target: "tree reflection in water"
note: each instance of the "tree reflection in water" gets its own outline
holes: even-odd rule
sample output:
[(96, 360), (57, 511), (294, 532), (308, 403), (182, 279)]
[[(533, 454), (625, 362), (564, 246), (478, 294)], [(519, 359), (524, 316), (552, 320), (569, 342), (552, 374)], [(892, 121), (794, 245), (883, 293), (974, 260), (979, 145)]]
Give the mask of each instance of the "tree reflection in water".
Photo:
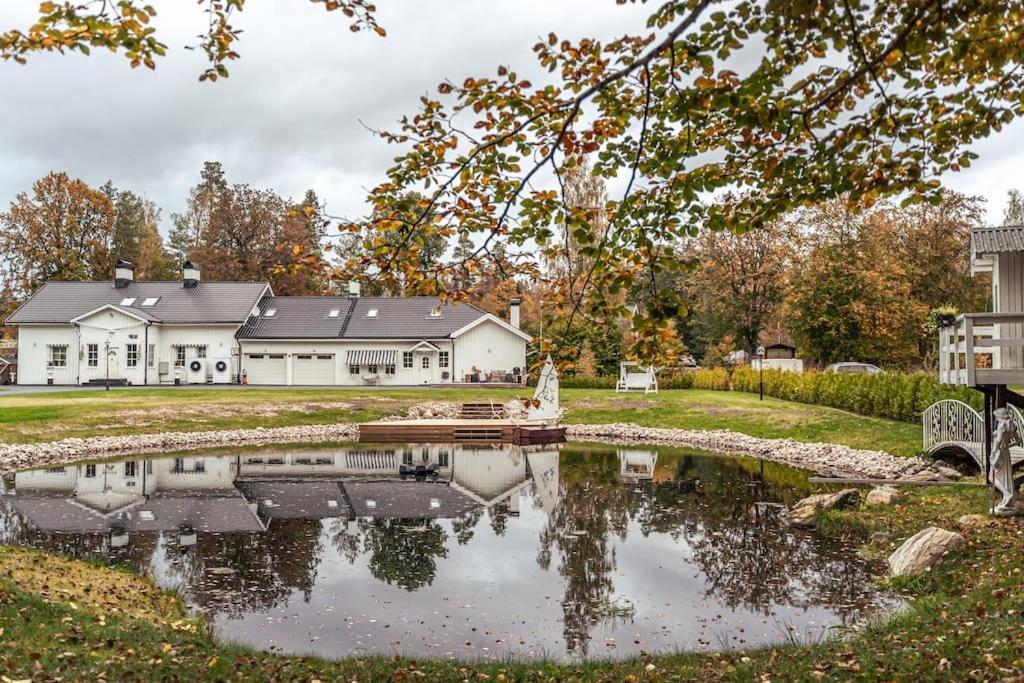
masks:
[[(632, 449), (628, 459), (611, 448), (573, 445), (559, 454), (549, 453), (542, 487), (522, 488), (525, 468), (517, 481), (499, 468), (501, 486), (491, 486), (488, 498), (419, 518), (359, 517), (343, 505), (317, 508), (323, 518), (305, 518), (303, 505), (318, 506), (319, 499), (291, 498), (297, 517), (278, 516), (248, 532), (199, 533), (195, 546), (180, 547), (177, 532), (132, 532), (127, 546), (112, 548), (111, 536), (86, 525), (81, 508), (67, 505), (73, 494), (35, 493), (38, 504), (63, 500), (66, 512), (48, 517), (51, 531), (39, 531), (19, 513), (10, 494), (0, 498), (0, 540), (130, 567), (180, 591), (190, 603), (212, 615), (234, 619), (285, 607), (301, 612), (301, 603), (317, 603), (319, 582), (329, 583), (344, 565), (356, 581), (366, 578), (404, 591), (402, 599), (388, 598), (408, 609), (431, 613), (450, 598), (475, 603), (478, 596), (460, 593), (485, 584), (500, 595), (507, 581), (519, 591), (515, 600), (490, 603), (488, 618), (499, 620), (533, 608), (551, 622), (550, 648), (560, 631), (568, 656), (590, 655), (596, 633), (606, 635), (623, 625), (610, 623), (611, 606), (629, 600), (664, 602), (679, 610), (680, 620), (699, 617), (709, 605), (763, 616), (766, 624), (779, 610), (823, 607), (844, 621), (873, 599), (871, 566), (838, 540), (810, 532), (791, 530), (780, 521), (777, 509), (808, 492), (805, 475), (785, 467), (669, 449), (654, 454)], [(671, 593), (678, 577), (666, 568), (693, 572), (706, 601)], [(649, 585), (629, 584), (643, 596), (622, 595), (616, 591), (616, 572), (637, 570)], [(521, 557), (502, 558), (503, 548), (536, 548), (535, 559)], [(242, 489), (231, 493), (243, 511), (255, 500)], [(543, 612), (549, 595), (559, 595), (556, 615)], [(519, 577), (533, 570), (532, 584)], [(642, 540), (655, 536), (660, 539), (646, 546)], [(330, 587), (331, 600), (342, 589)]]

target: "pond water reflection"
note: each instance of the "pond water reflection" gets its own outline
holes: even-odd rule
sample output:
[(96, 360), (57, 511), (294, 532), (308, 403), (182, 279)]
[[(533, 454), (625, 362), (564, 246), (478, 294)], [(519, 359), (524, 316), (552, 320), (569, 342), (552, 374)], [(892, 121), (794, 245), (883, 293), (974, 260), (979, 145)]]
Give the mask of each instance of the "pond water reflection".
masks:
[(101, 560), (153, 575), (161, 585), (175, 588), (228, 639), (256, 646), (337, 657), (371, 652), (440, 657), (622, 657), (642, 652), (748, 646), (820, 634), (825, 629), (861, 618), (884, 600), (872, 592), (873, 567), (834, 539), (788, 528), (778, 520), (780, 507), (807, 492), (804, 474), (780, 466), (677, 449), (570, 445), (551, 447), (416, 445), (395, 448), (360, 445), (326, 449), (285, 449), (132, 460), (24, 471), (6, 479), (0, 501), (0, 540)]

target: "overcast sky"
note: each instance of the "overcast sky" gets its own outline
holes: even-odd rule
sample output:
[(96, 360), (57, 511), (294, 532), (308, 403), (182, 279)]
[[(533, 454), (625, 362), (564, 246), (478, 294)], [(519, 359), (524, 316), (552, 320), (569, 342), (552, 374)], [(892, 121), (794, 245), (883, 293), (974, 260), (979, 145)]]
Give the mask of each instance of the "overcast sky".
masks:
[[(212, 85), (196, 81), (204, 65), (203, 55), (181, 49), (202, 29), (204, 17), (194, 2), (154, 2), (160, 13), (156, 25), (171, 51), (154, 72), (130, 69), (124, 57), (94, 52), (93, 57), (34, 56), (26, 67), (0, 61), (0, 122), (0, 208), (50, 170), (63, 170), (96, 186), (108, 180), (153, 199), (163, 210), (165, 230), (170, 212), (181, 211), (204, 160), (221, 160), (230, 182), (243, 182), (299, 199), (308, 187), (316, 190), (333, 214), (354, 217), (364, 213), (366, 191), (381, 180), (395, 152), (361, 126), (388, 127), (402, 114), (415, 112), (419, 96), (444, 79), (494, 73), (497, 64), (508, 64), (523, 74), (533, 67), (532, 45), (550, 30), (571, 38), (587, 35), (607, 38), (641, 30), (649, 7), (618, 6), (611, 0), (379, 0), (379, 19), (389, 32), (387, 38), (351, 33), (344, 17), (302, 0), (251, 0), (233, 24), (245, 30), (237, 48), (243, 58), (231, 67), (231, 77)], [(1016, 146), (1024, 142), (1024, 124), (1018, 122), (976, 148), (981, 157), (971, 169), (944, 179), (948, 187), (987, 198), (990, 221), (999, 221), (1009, 188), (1024, 187), (1024, 179), (1018, 180)], [(39, 0), (4, 0), (0, 20), (2, 30), (27, 24)]]

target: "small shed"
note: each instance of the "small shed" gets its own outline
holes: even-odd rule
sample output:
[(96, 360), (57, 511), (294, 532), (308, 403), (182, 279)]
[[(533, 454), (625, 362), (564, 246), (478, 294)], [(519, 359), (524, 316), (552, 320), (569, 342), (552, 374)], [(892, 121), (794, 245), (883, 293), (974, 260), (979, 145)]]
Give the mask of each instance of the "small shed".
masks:
[(0, 355), (0, 385), (6, 385), (16, 383), (17, 371), (17, 356), (12, 356)]
[(795, 359), (797, 348), (794, 346), (780, 342), (765, 347), (765, 359)]

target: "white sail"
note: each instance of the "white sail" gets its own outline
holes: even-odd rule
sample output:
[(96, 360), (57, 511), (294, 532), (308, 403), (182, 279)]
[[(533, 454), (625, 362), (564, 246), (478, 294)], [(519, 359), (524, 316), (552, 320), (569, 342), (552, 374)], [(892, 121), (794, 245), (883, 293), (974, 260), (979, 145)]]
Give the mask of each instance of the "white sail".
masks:
[(533, 397), (535, 403), (530, 406), (527, 412), (527, 420), (546, 421), (556, 421), (560, 418), (559, 385), (558, 374), (549, 355), (539, 376), (537, 387)]

